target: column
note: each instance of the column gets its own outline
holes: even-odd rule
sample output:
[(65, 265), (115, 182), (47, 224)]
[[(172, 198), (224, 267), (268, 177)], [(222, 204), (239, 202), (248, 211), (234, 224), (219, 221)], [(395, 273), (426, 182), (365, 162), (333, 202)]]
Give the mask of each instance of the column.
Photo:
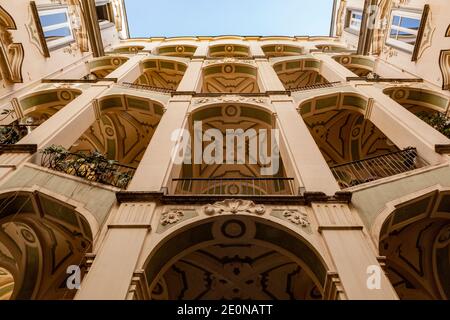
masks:
[(141, 61), (148, 57), (147, 53), (138, 53), (130, 58), (122, 65), (118, 67), (118, 68), (108, 75), (108, 78), (117, 78), (118, 83), (128, 82), (129, 83), (133, 83), (140, 77), (143, 72), (141, 66)]
[(172, 151), (177, 142), (172, 140), (172, 135), (177, 129), (184, 128), (186, 123), (187, 113), (191, 100), (191, 96), (176, 96), (167, 104), (167, 109), (162, 118), (148, 146), (132, 180), (127, 190), (130, 191), (139, 191), (160, 192), (166, 184), (172, 168), (173, 163), (172, 156)]
[(313, 203), (312, 207), (319, 226), (319, 231), (323, 238), (334, 264), (342, 286), (345, 292), (346, 297), (350, 300), (397, 300), (398, 296), (384, 272), (377, 259), (377, 254), (369, 235), (365, 232), (361, 221), (356, 211), (345, 204), (321, 203)]
[(292, 164), (293, 169), (297, 176), (300, 176), (301, 186), (305, 191), (312, 192), (323, 192), (328, 195), (333, 195), (340, 189), (334, 177), (309, 130), (301, 117), (298, 113), (294, 102), (289, 98), (285, 96), (272, 96), (272, 102), (277, 118), (277, 126), (280, 130), (280, 137), (283, 142), (280, 147), (281, 151), (285, 148), (286, 154), (282, 153), (284, 161), (283, 162), (287, 168)]
[(346, 82), (347, 77), (356, 77), (356, 75), (345, 67), (340, 64), (336, 61), (329, 55), (325, 53), (313, 53), (313, 57), (321, 61), (321, 67), (320, 74), (324, 77), (330, 82)]
[(381, 91), (382, 90), (371, 85), (366, 85), (357, 87), (363, 94), (374, 99), (374, 104), (368, 115), (368, 119), (373, 123), (393, 142), (400, 148), (412, 147), (416, 147), (420, 155), (430, 164), (435, 165), (445, 161), (443, 156), (435, 152), (435, 145), (439, 144), (450, 145), (450, 140), (392, 99)]
[(189, 64), (187, 69), (183, 77), (178, 86), (177, 91), (184, 92), (200, 92), (202, 83), (201, 84), (202, 76), (202, 71), (204, 59), (202, 58), (193, 58)]
[(150, 229), (150, 224), (156, 205), (155, 203), (122, 203), (116, 214), (112, 214), (112, 220), (108, 225), (108, 231), (89, 271), (82, 283), (80, 289), (75, 297), (76, 300), (125, 300), (128, 292), (133, 274), (145, 239)]
[(260, 91), (264, 92), (271, 91), (285, 91), (284, 85), (282, 83), (272, 66), (267, 59), (263, 58), (256, 58), (255, 61), (258, 68), (258, 83), (260, 87)]

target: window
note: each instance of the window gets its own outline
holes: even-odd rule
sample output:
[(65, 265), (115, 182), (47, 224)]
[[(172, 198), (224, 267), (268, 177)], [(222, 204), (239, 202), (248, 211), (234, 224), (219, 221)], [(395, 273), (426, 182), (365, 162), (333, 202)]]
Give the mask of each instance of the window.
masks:
[(409, 52), (413, 52), (417, 39), (419, 29), (421, 24), (421, 20), (422, 14), (418, 13), (394, 10), (392, 13), (392, 17), (387, 41), (387, 44), (403, 49)]
[(113, 25), (114, 21), (114, 15), (111, 3), (107, 1), (96, 1), (96, 11), (99, 24), (101, 29)]
[(359, 32), (361, 28), (362, 18), (362, 13), (361, 11), (351, 10), (349, 13), (349, 19), (348, 28), (355, 31)]
[(72, 29), (69, 18), (69, 15), (67, 7), (61, 7), (63, 8), (49, 9), (38, 9), (38, 14), (43, 33), (44, 38), (47, 44), (48, 49), (53, 49), (74, 41), (74, 37)]

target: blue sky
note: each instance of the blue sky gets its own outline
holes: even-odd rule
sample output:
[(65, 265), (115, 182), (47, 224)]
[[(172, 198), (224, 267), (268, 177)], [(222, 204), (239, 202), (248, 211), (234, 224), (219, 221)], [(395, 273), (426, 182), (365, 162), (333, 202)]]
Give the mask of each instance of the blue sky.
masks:
[(284, 35), (288, 36), (299, 35), (329, 35), (330, 21), (333, 0), (125, 0), (129, 22), (131, 37), (166, 36), (164, 37), (199, 35), (211, 36), (218, 35)]

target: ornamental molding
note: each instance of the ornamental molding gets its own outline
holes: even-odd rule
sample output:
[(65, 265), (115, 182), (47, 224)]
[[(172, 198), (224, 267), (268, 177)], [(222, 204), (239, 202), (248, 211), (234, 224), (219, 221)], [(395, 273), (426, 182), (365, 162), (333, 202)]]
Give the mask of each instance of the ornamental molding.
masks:
[(308, 227), (310, 224), (310, 220), (309, 222), (308, 216), (305, 209), (301, 208), (302, 209), (289, 210), (285, 210), (282, 215), (285, 219), (292, 223), (302, 227)]
[(225, 58), (220, 59), (216, 59), (208, 60), (204, 61), (204, 66), (207, 66), (219, 64), (246, 64), (254, 66), (255, 64), (254, 60), (248, 59), (239, 59), (232, 57), (227, 57)]
[(181, 221), (182, 218), (183, 220), (184, 215), (183, 211), (174, 209), (172, 210), (171, 210), (162, 214), (160, 221), (161, 225), (163, 226), (175, 224)]
[(223, 95), (225, 96), (215, 97), (193, 98), (193, 104), (196, 105), (206, 104), (225, 103), (245, 103), (256, 104), (265, 104), (269, 103), (267, 98), (257, 97), (247, 97), (236, 95)]
[(207, 205), (202, 208), (202, 212), (206, 215), (211, 216), (215, 215), (228, 214), (243, 214), (241, 213), (254, 214), (260, 216), (266, 213), (266, 208), (262, 205), (257, 205), (252, 201), (246, 200), (228, 199), (223, 201), (217, 202), (213, 204)]

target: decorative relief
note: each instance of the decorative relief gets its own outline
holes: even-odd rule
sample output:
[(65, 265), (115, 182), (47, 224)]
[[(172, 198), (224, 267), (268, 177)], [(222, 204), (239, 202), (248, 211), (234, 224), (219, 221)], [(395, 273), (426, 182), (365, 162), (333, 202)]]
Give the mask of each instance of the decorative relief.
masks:
[(22, 73), (22, 65), (24, 57), (24, 50), (21, 43), (14, 43), (12, 35), (9, 30), (16, 30), (17, 28), (15, 22), (8, 12), (0, 6), (0, 72), (1, 70), (0, 80), (4, 79), (13, 83), (19, 83), (23, 82)]
[(193, 104), (196, 105), (204, 104), (225, 103), (256, 103), (263, 104), (268, 102), (268, 99), (259, 97), (247, 97), (236, 95), (225, 95), (227, 96), (201, 98), (193, 99)]
[(344, 11), (345, 13), (346, 1), (347, 0), (341, 0), (339, 8), (337, 13), (336, 20), (336, 36), (341, 36), (343, 31), (344, 22), (345, 16)]
[(283, 217), (287, 219), (289, 221), (297, 225), (304, 227), (306, 227), (310, 225), (307, 214), (304, 208), (299, 209), (301, 210), (285, 210), (283, 213)]
[(266, 211), (266, 208), (262, 205), (256, 205), (254, 202), (247, 200), (228, 199), (223, 201), (214, 203), (215, 204), (205, 206), (202, 208), (202, 212), (207, 215), (210, 216), (218, 214), (228, 213), (232, 214), (243, 213), (247, 213), (259, 215), (263, 215)]
[(426, 50), (432, 46), (432, 41), (434, 33), (436, 29), (435, 25), (433, 23), (432, 13), (431, 10), (428, 14), (428, 15), (422, 39), (422, 41), (417, 58), (418, 59), (420, 59)]
[(162, 226), (171, 225), (171, 224), (175, 224), (181, 221), (181, 220), (184, 216), (184, 213), (180, 210), (172, 210), (162, 214), (161, 219), (160, 221)]
[(204, 62), (204, 66), (207, 66), (217, 64), (232, 64), (236, 63), (253, 65), (255, 64), (254, 60), (246, 59), (237, 59), (233, 57), (228, 57), (221, 59), (207, 60)]
[(383, 49), (383, 53), (388, 57), (386, 58), (390, 58), (398, 56), (398, 51), (392, 47), (388, 46), (385, 46)]

